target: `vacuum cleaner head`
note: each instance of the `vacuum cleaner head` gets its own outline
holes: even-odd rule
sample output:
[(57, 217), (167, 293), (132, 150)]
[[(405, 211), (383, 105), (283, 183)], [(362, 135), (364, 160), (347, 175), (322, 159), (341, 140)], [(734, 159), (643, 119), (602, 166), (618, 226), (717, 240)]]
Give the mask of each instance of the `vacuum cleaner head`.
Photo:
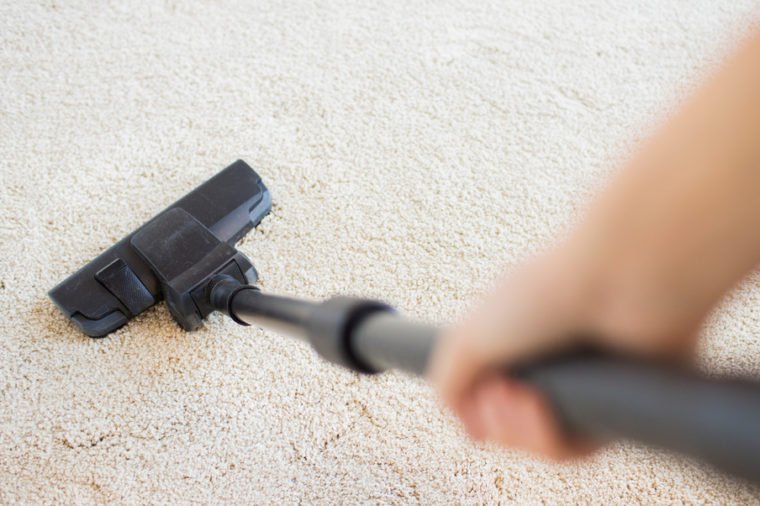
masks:
[(202, 319), (212, 311), (205, 292), (208, 279), (215, 274), (226, 274), (244, 283), (254, 283), (258, 275), (246, 257), (235, 250), (233, 245), (261, 221), (271, 208), (271, 195), (258, 174), (242, 160), (238, 160), (175, 203), (101, 254), (51, 290), (49, 296), (65, 315), (86, 334), (92, 337), (102, 337), (115, 330), (162, 299), (166, 299), (173, 317), (186, 331), (199, 327)]

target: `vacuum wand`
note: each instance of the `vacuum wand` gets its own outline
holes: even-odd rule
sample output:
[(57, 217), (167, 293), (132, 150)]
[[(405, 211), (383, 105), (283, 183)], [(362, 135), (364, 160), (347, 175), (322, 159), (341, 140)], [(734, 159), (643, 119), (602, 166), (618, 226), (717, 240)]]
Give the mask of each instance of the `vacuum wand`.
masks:
[(438, 332), (436, 328), (412, 322), (398, 316), (392, 308), (382, 302), (348, 297), (335, 297), (323, 302), (315, 302), (267, 294), (250, 285), (243, 285), (229, 276), (222, 275), (211, 279), (207, 290), (210, 302), (218, 310), (224, 312), (239, 324), (258, 326), (307, 341), (321, 356), (333, 362), (361, 373), (377, 373), (390, 369), (394, 369), (420, 376), (424, 375), (431, 350), (435, 343)]
[[(564, 429), (572, 434), (598, 441), (629, 439), (668, 449), (709, 462), (717, 467), (756, 482), (760, 482), (760, 389), (758, 385), (730, 380), (706, 379), (687, 372), (597, 354), (581, 353), (520, 366), (504, 371), (537, 388), (546, 398)], [(362, 373), (373, 373), (394, 369), (420, 376), (424, 375), (439, 332), (436, 328), (407, 320), (383, 303), (340, 296), (320, 303), (264, 294), (252, 286), (242, 286), (235, 280), (221, 277), (212, 280), (209, 287), (212, 304), (241, 324), (258, 325), (299, 337), (310, 343), (321, 356), (335, 363)]]

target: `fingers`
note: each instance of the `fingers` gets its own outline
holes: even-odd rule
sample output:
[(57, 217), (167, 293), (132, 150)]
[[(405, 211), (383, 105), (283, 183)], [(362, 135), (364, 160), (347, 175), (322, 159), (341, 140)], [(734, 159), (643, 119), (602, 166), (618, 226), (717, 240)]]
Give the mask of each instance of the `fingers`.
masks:
[(428, 375), (433, 384), (436, 385), (443, 401), (447, 405), (459, 416), (464, 416), (466, 408), (473, 408), (463, 404), (466, 399), (466, 394), (472, 387), (485, 364), (486, 358), (479, 354), (473, 340), (460, 337), (464, 334), (457, 330), (451, 329), (444, 333), (433, 351), (433, 357)]
[(473, 396), (471, 411), (463, 420), (469, 434), (477, 439), (491, 441), (505, 446), (538, 454), (557, 460), (563, 460), (588, 454), (595, 449), (593, 445), (568, 438), (556, 422), (550, 407), (536, 390), (530, 387), (509, 379), (505, 376), (494, 375), (487, 378), (479, 383)]
[(537, 390), (505, 375), (491, 373), (483, 377), (484, 371), (492, 371), (487, 356), (479, 356), (475, 346), (463, 339), (453, 339), (441, 345), (446, 347), (433, 363), (430, 373), (431, 378), (438, 387), (444, 401), (461, 420), (469, 437), (478, 441), (491, 441), (508, 447), (546, 456), (555, 460), (563, 460), (588, 454), (594, 450), (595, 446), (569, 438), (559, 426), (550, 407)]
[(531, 386), (494, 373), (507, 367), (584, 344), (599, 345), (613, 352), (635, 354), (662, 359), (688, 361), (692, 357), (700, 320), (675, 325), (671, 318), (662, 323), (661, 312), (650, 312), (652, 303), (639, 304), (641, 297), (612, 290), (605, 280), (588, 274), (590, 266), (580, 255), (557, 250), (523, 266), (498, 285), (466, 318), (444, 332), (432, 352), (428, 374), (443, 400), (462, 421), (468, 434), (475, 439), (493, 441), (506, 446), (544, 455), (558, 460), (588, 454), (595, 447), (564, 434), (545, 398)]
[(567, 331), (575, 326), (574, 316), (580, 312), (574, 310), (575, 298), (566, 296), (577, 294), (577, 290), (557, 289), (558, 278), (557, 267), (544, 260), (527, 266), (507, 279), (485, 298), (477, 308), (464, 319), (444, 332), (433, 351), (427, 374), (444, 401), (462, 421), (468, 434), (474, 439), (494, 441), (503, 445), (539, 453), (559, 459), (580, 454), (580, 446), (566, 438), (555, 422), (551, 409), (535, 391), (527, 386), (492, 373), (517, 362), (571, 345), (574, 336)]
[(433, 350), (428, 376), (437, 387), (444, 403), (461, 416), (461, 404), (468, 393), (484, 373), (495, 367), (503, 367), (532, 353), (547, 348), (543, 338), (552, 334), (543, 330), (535, 308), (529, 306), (526, 300), (516, 296), (521, 290), (513, 281), (496, 293), (490, 296), (472, 313), (453, 327), (446, 329)]
[(431, 358), (428, 373), (429, 378), (437, 388), (444, 403), (460, 416), (464, 399), (483, 375), (493, 368), (503, 368), (520, 360), (525, 360), (543, 353), (556, 351), (558, 347), (569, 346), (572, 336), (565, 334), (564, 329), (569, 326), (561, 315), (566, 312), (562, 310), (561, 305), (553, 302), (552, 293), (545, 293), (535, 278), (529, 278), (531, 282), (524, 282), (525, 274), (510, 279), (482, 302), (477, 309), (460, 322), (445, 331), (437, 343)]

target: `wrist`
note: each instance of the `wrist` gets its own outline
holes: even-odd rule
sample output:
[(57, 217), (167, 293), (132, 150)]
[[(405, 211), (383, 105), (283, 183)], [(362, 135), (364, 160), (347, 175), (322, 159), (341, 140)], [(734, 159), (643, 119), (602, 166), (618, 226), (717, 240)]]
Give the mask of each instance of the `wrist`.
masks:
[(722, 293), (720, 286), (712, 281), (710, 273), (692, 267), (699, 267), (699, 262), (690, 262), (687, 250), (674, 243), (678, 239), (667, 236), (654, 226), (647, 230), (636, 223), (636, 218), (621, 212), (621, 219), (615, 224), (609, 214), (598, 220), (592, 218), (582, 225), (563, 248), (576, 273), (574, 284), (581, 300), (578, 305), (584, 327), (607, 344), (623, 347), (626, 351), (646, 351), (659, 350), (685, 335), (690, 337)]

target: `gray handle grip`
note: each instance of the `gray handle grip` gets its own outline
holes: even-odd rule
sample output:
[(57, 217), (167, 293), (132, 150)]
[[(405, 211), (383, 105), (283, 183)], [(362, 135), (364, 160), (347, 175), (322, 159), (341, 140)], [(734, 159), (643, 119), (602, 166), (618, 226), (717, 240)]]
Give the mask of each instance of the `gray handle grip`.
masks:
[[(600, 356), (576, 355), (521, 367), (512, 373), (538, 388), (548, 400), (561, 424), (571, 433), (598, 440), (631, 439), (700, 459), (726, 471), (760, 483), (760, 384), (723, 379), (708, 379), (675, 369)], [(379, 370), (395, 368), (419, 375), (424, 373), (438, 333), (435, 328), (408, 321), (398, 316), (385, 313), (368, 317), (352, 334), (351, 349), (361, 360)]]

